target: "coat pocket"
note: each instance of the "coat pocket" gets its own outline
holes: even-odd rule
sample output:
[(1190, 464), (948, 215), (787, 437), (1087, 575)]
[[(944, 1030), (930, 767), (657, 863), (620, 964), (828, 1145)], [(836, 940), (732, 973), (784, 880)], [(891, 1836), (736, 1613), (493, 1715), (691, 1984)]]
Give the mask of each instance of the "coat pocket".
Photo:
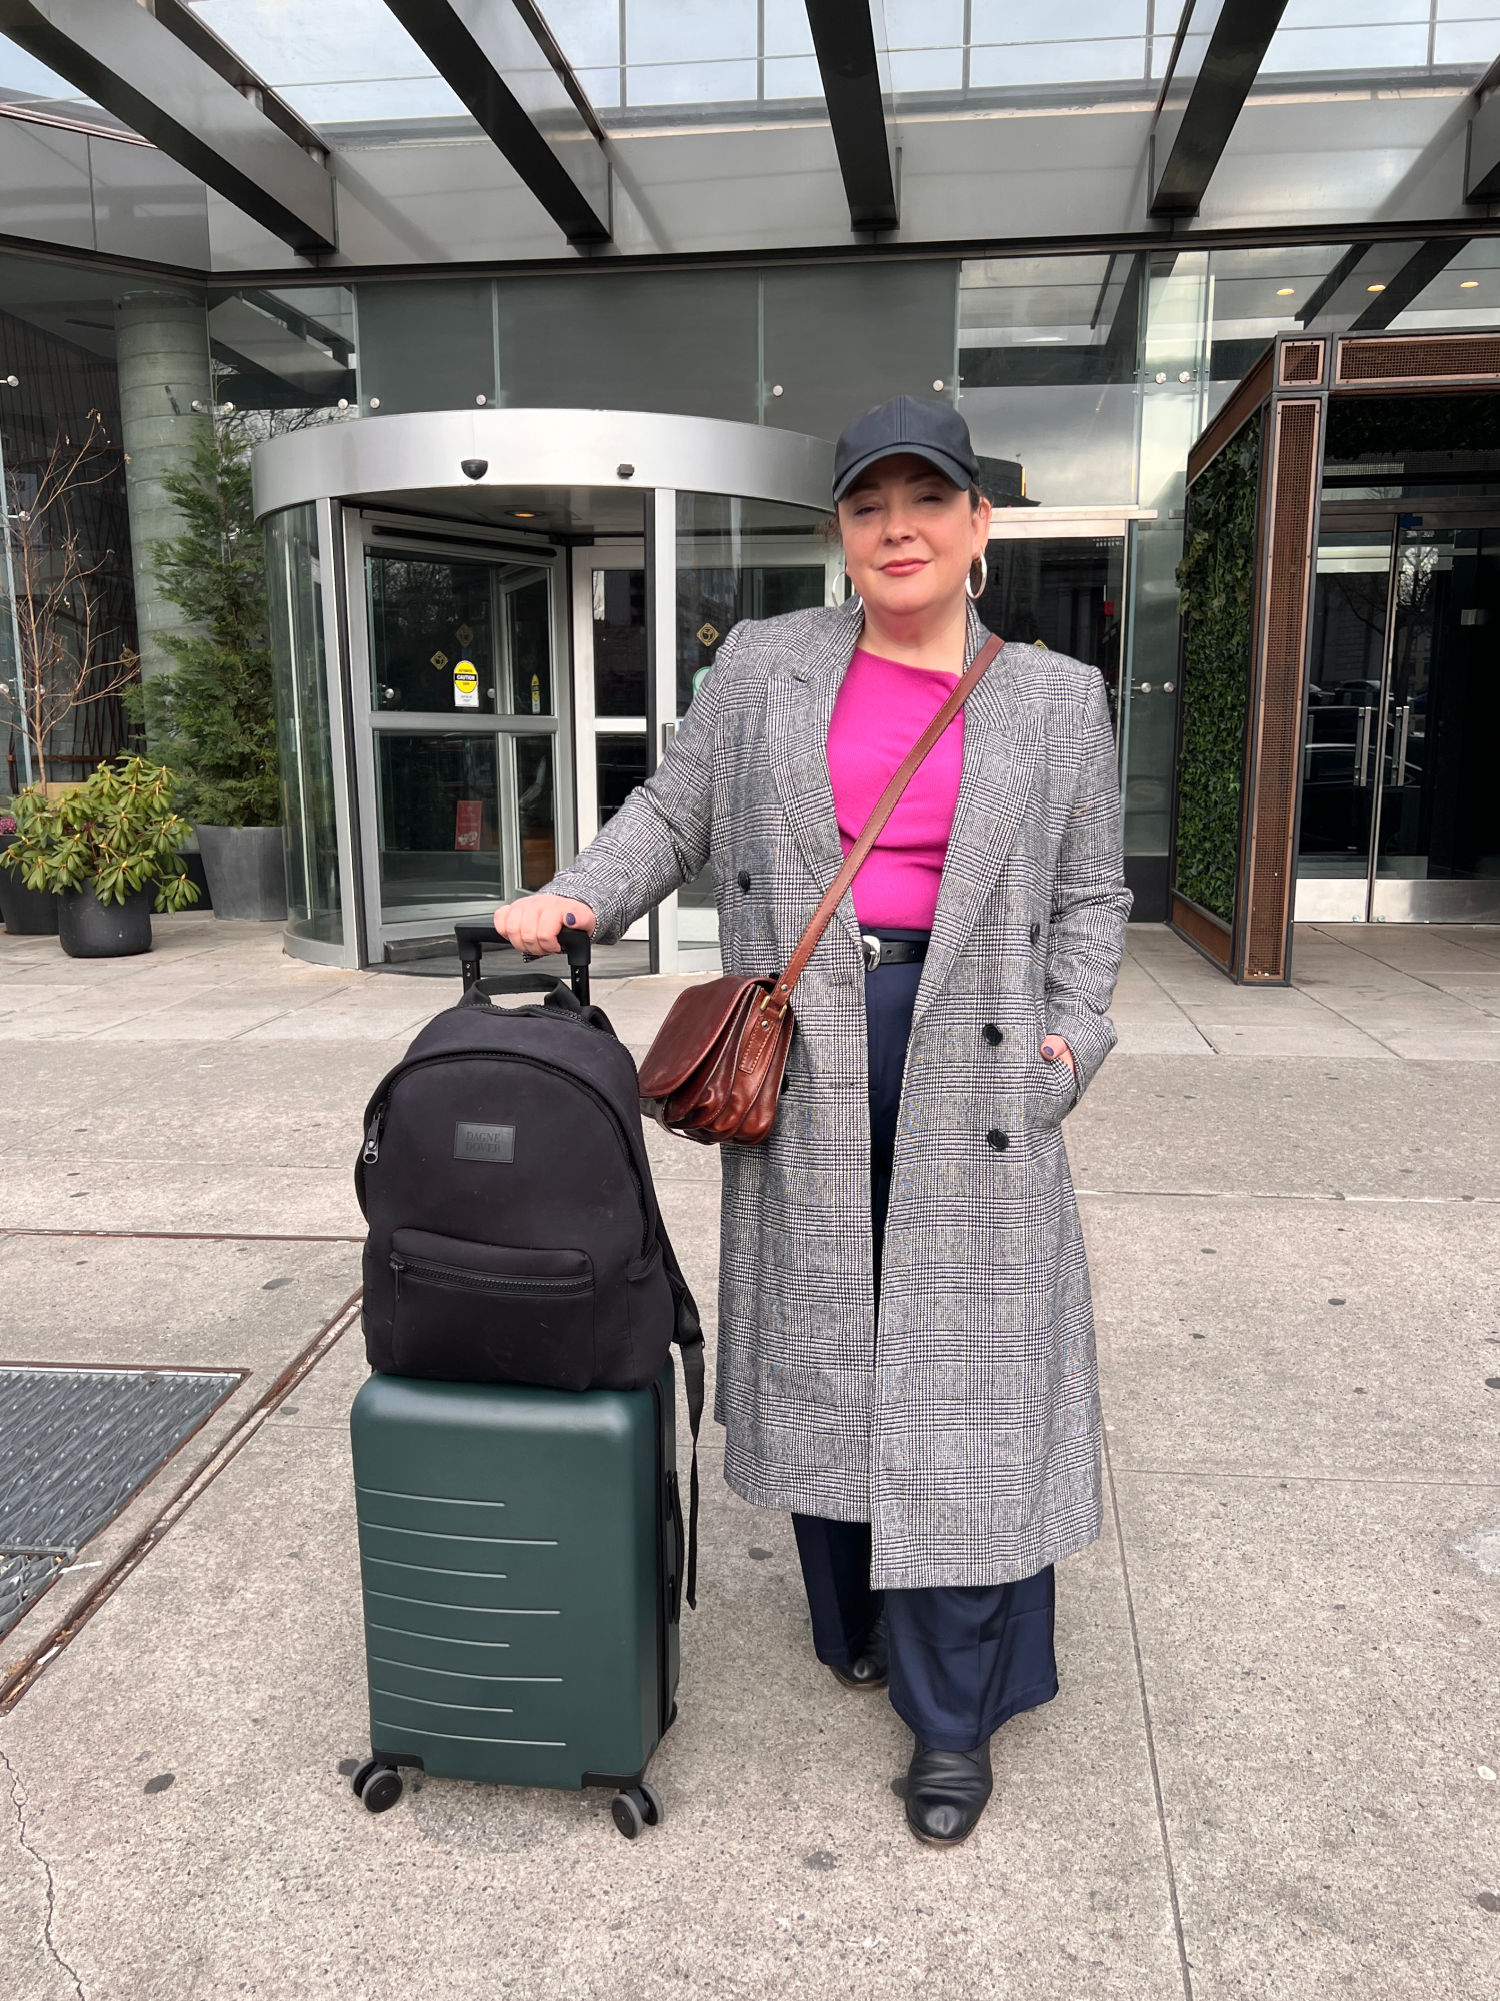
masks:
[(509, 1247), (475, 1242), (412, 1229), (400, 1229), (393, 1233), (390, 1261), (393, 1302), (393, 1373), (455, 1381), (506, 1383), (580, 1391), (591, 1387), (595, 1373), (595, 1279), (590, 1259), (583, 1251)]

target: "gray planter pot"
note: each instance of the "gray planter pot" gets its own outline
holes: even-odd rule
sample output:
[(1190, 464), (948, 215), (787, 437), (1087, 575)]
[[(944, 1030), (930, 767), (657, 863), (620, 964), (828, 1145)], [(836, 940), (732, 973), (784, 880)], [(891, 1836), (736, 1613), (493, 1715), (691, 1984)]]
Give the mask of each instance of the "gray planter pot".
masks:
[(199, 824), (196, 831), (216, 918), (283, 923), (287, 917), (282, 829), (213, 827)]
[(127, 894), (124, 905), (112, 901), (100, 903), (91, 884), (81, 891), (63, 891), (57, 896), (59, 937), (63, 953), (78, 958), (129, 956), (150, 952), (152, 945), (151, 914), (157, 892), (154, 884)]
[[(58, 932), (58, 899), (52, 892), (31, 890), (25, 886), (19, 874), (0, 867), (0, 920), (9, 934), (50, 935)], [(0, 851), (10, 846), (16, 836), (0, 835)]]

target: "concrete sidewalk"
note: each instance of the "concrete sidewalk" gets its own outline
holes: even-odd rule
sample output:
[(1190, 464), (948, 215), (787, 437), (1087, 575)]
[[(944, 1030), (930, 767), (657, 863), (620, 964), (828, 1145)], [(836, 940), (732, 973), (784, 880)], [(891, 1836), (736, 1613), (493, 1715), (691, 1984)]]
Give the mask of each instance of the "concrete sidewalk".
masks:
[[(947, 1855), (914, 1844), (891, 1791), (910, 1741), (881, 1698), (846, 1694), (812, 1661), (789, 1525), (728, 1495), (707, 1429), (703, 1589), (685, 1629), (681, 1716), (652, 1767), (669, 1819), (635, 1845), (614, 1833), (602, 1799), (416, 1781), (389, 1816), (365, 1815), (338, 1769), (368, 1745), (345, 1417), (364, 1359), (341, 1308), (359, 1281), (351, 1167), (367, 1092), (451, 990), (435, 979), (328, 973), (283, 959), (276, 932), (191, 916), (157, 921), (158, 949), (143, 961), (67, 962), (52, 940), (0, 939), (0, 1359), (191, 1363), (246, 1369), (241, 1389), (81, 1559), (108, 1567), (187, 1489), (138, 1562), (0, 1720), (0, 1790), (12, 1795), (0, 1889), (0, 1987), (9, 2001), (208, 2001), (208, 1997), (727, 1997), (1294, 2001), (1334, 1994), (1488, 2001), (1500, 1988), (1500, 1424), (1500, 934), (1438, 928), (1300, 928), (1293, 989), (1237, 990), (1166, 932), (1134, 927), (1117, 1009), (1122, 1046), (1067, 1129), (1095, 1276), (1110, 1465), (1107, 1535), (1059, 1571), (1061, 1696), (996, 1739), (997, 1796), (973, 1841)], [(653, 1142), (665, 1212), (701, 1300), (714, 1297), (717, 1160), (664, 1138)], [(626, 1040), (642, 1048), (674, 984), (637, 978), (600, 990)], [(0, 1674), (43, 1641), (97, 1573), (79, 1572), (0, 1641)]]

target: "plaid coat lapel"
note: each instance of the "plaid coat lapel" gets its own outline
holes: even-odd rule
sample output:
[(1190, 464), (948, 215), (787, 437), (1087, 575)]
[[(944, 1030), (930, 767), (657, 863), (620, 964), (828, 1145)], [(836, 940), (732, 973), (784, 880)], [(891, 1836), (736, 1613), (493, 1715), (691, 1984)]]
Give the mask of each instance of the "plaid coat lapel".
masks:
[[(937, 996), (961, 955), (980, 909), (992, 894), (1024, 820), (1041, 755), (1041, 720), (1015, 699), (1014, 677), (1007, 666), (1007, 647), (992, 664), (966, 703), (961, 781), (928, 952), (915, 1009), (918, 1020)], [(966, 663), (971, 661), (988, 635), (971, 605)]]
[[(802, 656), (790, 656), (770, 679), (767, 694), (767, 754), (780, 803), (796, 843), (821, 891), (831, 884), (843, 860), (827, 758), (827, 740), (834, 704), (863, 624), (863, 608), (853, 600), (829, 624), (817, 647)], [(856, 942), (859, 935), (851, 894), (845, 896), (838, 916)]]

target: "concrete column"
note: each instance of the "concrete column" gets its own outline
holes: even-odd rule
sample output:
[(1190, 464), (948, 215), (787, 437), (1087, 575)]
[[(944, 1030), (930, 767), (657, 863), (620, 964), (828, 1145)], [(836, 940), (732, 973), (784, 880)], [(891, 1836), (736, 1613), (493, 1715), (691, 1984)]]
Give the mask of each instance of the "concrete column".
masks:
[(162, 596), (151, 569), (152, 544), (181, 532), (181, 515), (161, 484), (164, 473), (186, 465), (196, 429), (205, 418), (191, 407), (196, 400), (206, 413), (212, 396), (205, 299), (184, 290), (143, 286), (120, 296), (117, 313), (117, 363), (138, 630), (143, 678), (174, 666), (160, 636), (190, 629), (184, 613)]

